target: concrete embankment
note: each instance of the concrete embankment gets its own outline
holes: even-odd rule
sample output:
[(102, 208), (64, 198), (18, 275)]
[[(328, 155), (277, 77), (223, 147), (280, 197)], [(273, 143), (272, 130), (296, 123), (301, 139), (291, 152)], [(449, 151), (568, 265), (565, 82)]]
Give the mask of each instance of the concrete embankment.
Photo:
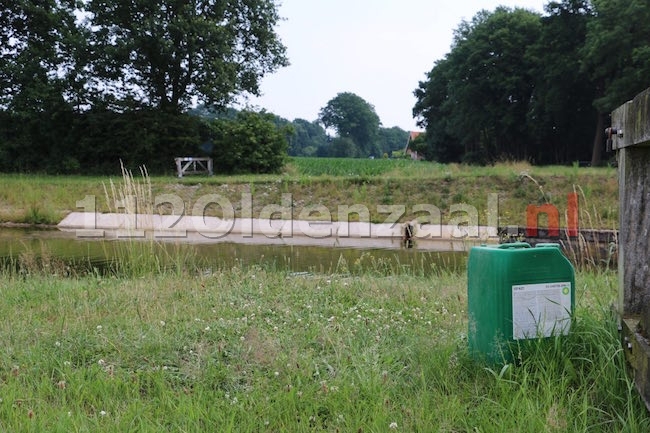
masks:
[(231, 242), (294, 245), (310, 245), (361, 248), (411, 248), (442, 251), (463, 251), (475, 244), (498, 241), (497, 228), (477, 226), (458, 226), (425, 224), (415, 221), (407, 223), (381, 223), (290, 220), (273, 219), (269, 220), (244, 218), (240, 219), (224, 219), (213, 217), (167, 215), (92, 213), (72, 212), (57, 225), (60, 230), (74, 233), (81, 238), (153, 238), (161, 241), (200, 242)]

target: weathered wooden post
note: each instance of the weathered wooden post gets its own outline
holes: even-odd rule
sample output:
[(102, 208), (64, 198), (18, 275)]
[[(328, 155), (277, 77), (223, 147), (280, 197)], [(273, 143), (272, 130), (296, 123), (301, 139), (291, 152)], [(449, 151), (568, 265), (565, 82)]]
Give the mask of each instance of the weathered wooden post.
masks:
[(634, 371), (635, 383), (648, 408), (650, 409), (650, 207), (650, 89), (647, 89), (625, 104), (616, 109), (612, 114), (612, 126), (608, 131), (609, 138), (608, 145), (617, 152), (619, 172), (620, 223), (618, 264), (619, 276), (619, 312), (622, 316), (623, 346), (629, 361)]

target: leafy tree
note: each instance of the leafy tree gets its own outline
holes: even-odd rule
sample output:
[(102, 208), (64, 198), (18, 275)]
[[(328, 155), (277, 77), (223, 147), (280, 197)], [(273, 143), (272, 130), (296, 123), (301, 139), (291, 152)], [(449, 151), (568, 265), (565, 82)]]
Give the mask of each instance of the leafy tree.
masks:
[(451, 73), (451, 62), (446, 58), (436, 62), (433, 68), (427, 75), (427, 81), (421, 82), (414, 93), (417, 101), (413, 109), (413, 115), (418, 119), (418, 126), (425, 128), (430, 133), (426, 134), (427, 145), (421, 150), (427, 160), (434, 160), (443, 162), (458, 161), (462, 159), (464, 149), (459, 144), (449, 113), (453, 107), (449, 101), (449, 92), (448, 83), (455, 78)]
[[(539, 15), (524, 9), (499, 7), (493, 12), (481, 11), (469, 22), (462, 22), (455, 33), (452, 51), (441, 61), (436, 64), (428, 76), (429, 82), (421, 83), (416, 93), (418, 100), (413, 113), (421, 119), (420, 124), (427, 127), (427, 135), (434, 149), (429, 153), (450, 158), (461, 156), (468, 162), (486, 162), (502, 157), (522, 159), (534, 159), (538, 156), (530, 144), (526, 123), (529, 106), (534, 90), (534, 81), (531, 73), (535, 65), (527, 49), (538, 40), (541, 29)], [(441, 140), (445, 140), (441, 147), (436, 149)]]
[[(201, 119), (181, 113), (193, 97), (219, 109), (239, 92), (258, 93), (260, 77), (286, 64), (285, 49), (272, 29), (279, 19), (275, 0), (137, 0), (118, 0), (107, 2), (100, 0), (0, 0), (0, 166), (1, 170), (72, 172), (83, 169), (97, 172), (114, 171), (119, 157), (129, 165), (146, 164), (152, 172), (166, 172), (174, 156), (201, 153), (201, 144), (209, 136)], [(260, 133), (260, 146), (246, 152), (245, 166), (255, 171), (275, 170), (284, 153), (282, 149), (269, 144), (272, 140), (262, 121), (256, 122), (244, 116), (239, 120)], [(279, 128), (288, 134), (291, 128)]]
[(290, 127), (279, 128), (275, 123), (275, 116), (264, 112), (240, 111), (235, 120), (216, 119), (211, 124), (211, 137), (215, 145), (212, 155), (214, 162), (215, 171), (229, 173), (251, 172), (256, 173), (272, 173), (279, 172), (284, 165), (287, 154), (287, 137), (292, 132)]
[(187, 111), (189, 115), (197, 116), (201, 118), (210, 120), (219, 119), (229, 119), (234, 120), (239, 112), (240, 111), (232, 107), (226, 107), (222, 108), (214, 107), (210, 107), (202, 104)]
[(3, 0), (0, 4), (0, 104), (16, 112), (25, 114), (46, 111), (52, 107), (61, 105), (68, 89), (68, 80), (76, 75), (76, 70), (80, 68), (75, 62), (74, 52), (79, 34), (76, 27), (72, 1), (64, 0), (18, 0), (9, 2)]
[(104, 109), (95, 109), (83, 113), (75, 118), (68, 142), (69, 149), (67, 155), (78, 160), (81, 166), (92, 169), (96, 173), (115, 173), (119, 168), (120, 160), (129, 168), (135, 170), (141, 165), (145, 165), (150, 173), (171, 173), (174, 166), (173, 158), (177, 156), (202, 155), (200, 146), (203, 127), (201, 118), (187, 114), (168, 113), (152, 109), (135, 110), (119, 113)]
[(67, 150), (64, 142), (73, 119), (74, 84), (78, 75), (75, 50), (81, 37), (76, 27), (73, 2), (66, 0), (19, 0), (0, 2), (0, 107), (7, 110), (6, 117), (13, 125), (5, 130), (5, 137), (0, 143), (0, 155), (7, 159), (0, 164), (6, 169), (27, 171), (46, 164), (61, 167), (60, 162)]
[(408, 132), (398, 127), (394, 127), (390, 128), (380, 128), (379, 130), (378, 145), (382, 154), (386, 154), (390, 155), (393, 151), (404, 149), (408, 138)]
[(91, 71), (96, 79), (93, 90), (104, 95), (105, 102), (110, 104), (114, 101), (123, 104), (137, 103), (167, 111), (176, 112), (187, 106), (193, 97), (206, 104), (224, 106), (236, 93), (245, 92), (259, 95), (259, 83), (262, 76), (288, 64), (283, 46), (273, 29), (279, 18), (274, 0), (144, 0), (135, 2), (131, 0), (90, 0), (82, 4), (90, 17), (87, 27), (92, 32), (91, 39), (92, 56)]
[(586, 38), (588, 22), (594, 17), (588, 0), (563, 0), (549, 2), (545, 8), (547, 15), (541, 18), (542, 28), (540, 39), (528, 50), (535, 63), (533, 74), (534, 80), (534, 90), (527, 121), (531, 139), (537, 148), (542, 150), (538, 162), (545, 163), (550, 162), (554, 163), (586, 159), (591, 151), (591, 135), (595, 126), (597, 112), (591, 105), (596, 93), (590, 75), (581, 68), (582, 61), (580, 53)]
[(358, 149), (355, 143), (351, 138), (347, 137), (335, 137), (332, 141), (328, 147), (328, 152), (327, 156), (331, 157), (340, 158), (352, 158), (358, 156)]
[(365, 157), (374, 155), (379, 157), (380, 153), (377, 144), (380, 120), (373, 106), (357, 95), (349, 92), (340, 93), (328, 102), (326, 106), (322, 108), (319, 114), (319, 121), (327, 128), (334, 128), (340, 138), (350, 139), (357, 149), (355, 153), (356, 156)]
[(600, 164), (602, 158), (603, 136), (607, 115), (615, 108), (633, 97), (648, 86), (648, 77), (650, 73), (650, 28), (647, 24), (650, 19), (650, 3), (646, 0), (591, 0), (595, 15), (587, 25), (587, 37), (582, 51), (584, 71), (590, 74), (596, 93), (593, 103), (599, 114), (594, 141), (592, 157), (592, 165)]
[(539, 15), (526, 10), (518, 9), (497, 8), (493, 13), (480, 12), (470, 25), (462, 25), (456, 34), (455, 47), (451, 54), (450, 59), (453, 65), (452, 71), (460, 79), (451, 81), (452, 92), (463, 107), (455, 107), (451, 115), (457, 126), (468, 125), (458, 131), (465, 148), (465, 158), (488, 161), (504, 155), (526, 160), (531, 157), (526, 134), (526, 115), (533, 90), (533, 81), (530, 74), (532, 63), (527, 54), (527, 48), (537, 40), (540, 30)]
[(294, 156), (314, 156), (319, 147), (327, 145), (327, 140), (328, 140), (326, 132), (318, 122), (312, 122), (302, 119), (295, 119), (292, 123), (295, 132), (289, 141), (289, 155)]

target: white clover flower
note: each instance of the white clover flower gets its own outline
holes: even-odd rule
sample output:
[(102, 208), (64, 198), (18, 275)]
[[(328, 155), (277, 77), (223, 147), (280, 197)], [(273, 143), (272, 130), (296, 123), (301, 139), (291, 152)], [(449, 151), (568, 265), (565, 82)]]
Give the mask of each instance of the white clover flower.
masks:
[(61, 345), (62, 344), (58, 341), (57, 341), (54, 343), (56, 347), (60, 347)]
[(389, 429), (393, 429), (393, 430), (398, 428), (398, 424), (395, 422), (391, 422), (389, 425)]
[(102, 416), (102, 417), (107, 415), (107, 412), (103, 410), (99, 412), (99, 415)]
[(164, 327), (166, 324), (166, 322), (162, 320), (158, 323), (160, 323), (160, 326)]
[(96, 328), (97, 331), (102, 331), (103, 328), (102, 325), (97, 325)]
[(103, 366), (101, 367), (105, 366), (106, 363), (105, 360), (101, 359), (100, 358), (97, 362), (99, 366)]

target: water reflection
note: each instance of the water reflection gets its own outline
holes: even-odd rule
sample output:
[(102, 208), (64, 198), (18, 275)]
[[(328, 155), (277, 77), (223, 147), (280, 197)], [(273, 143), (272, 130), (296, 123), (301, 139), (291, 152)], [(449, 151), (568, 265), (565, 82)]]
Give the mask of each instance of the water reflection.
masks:
[(105, 239), (101, 240), (79, 239), (72, 234), (56, 230), (1, 228), (0, 233), (0, 258), (16, 267), (39, 263), (57, 261), (82, 272), (88, 270), (103, 272), (111, 268), (117, 259), (127, 254), (152, 254), (156, 255), (162, 266), (181, 266), (224, 269), (236, 266), (270, 266), (291, 272), (348, 273), (375, 272), (385, 274), (405, 273), (432, 274), (444, 271), (459, 272), (465, 269), (467, 256), (466, 252), (425, 251), (416, 249), (355, 248), (273, 244), (234, 243), (227, 240), (209, 243), (168, 242), (130, 241)]

